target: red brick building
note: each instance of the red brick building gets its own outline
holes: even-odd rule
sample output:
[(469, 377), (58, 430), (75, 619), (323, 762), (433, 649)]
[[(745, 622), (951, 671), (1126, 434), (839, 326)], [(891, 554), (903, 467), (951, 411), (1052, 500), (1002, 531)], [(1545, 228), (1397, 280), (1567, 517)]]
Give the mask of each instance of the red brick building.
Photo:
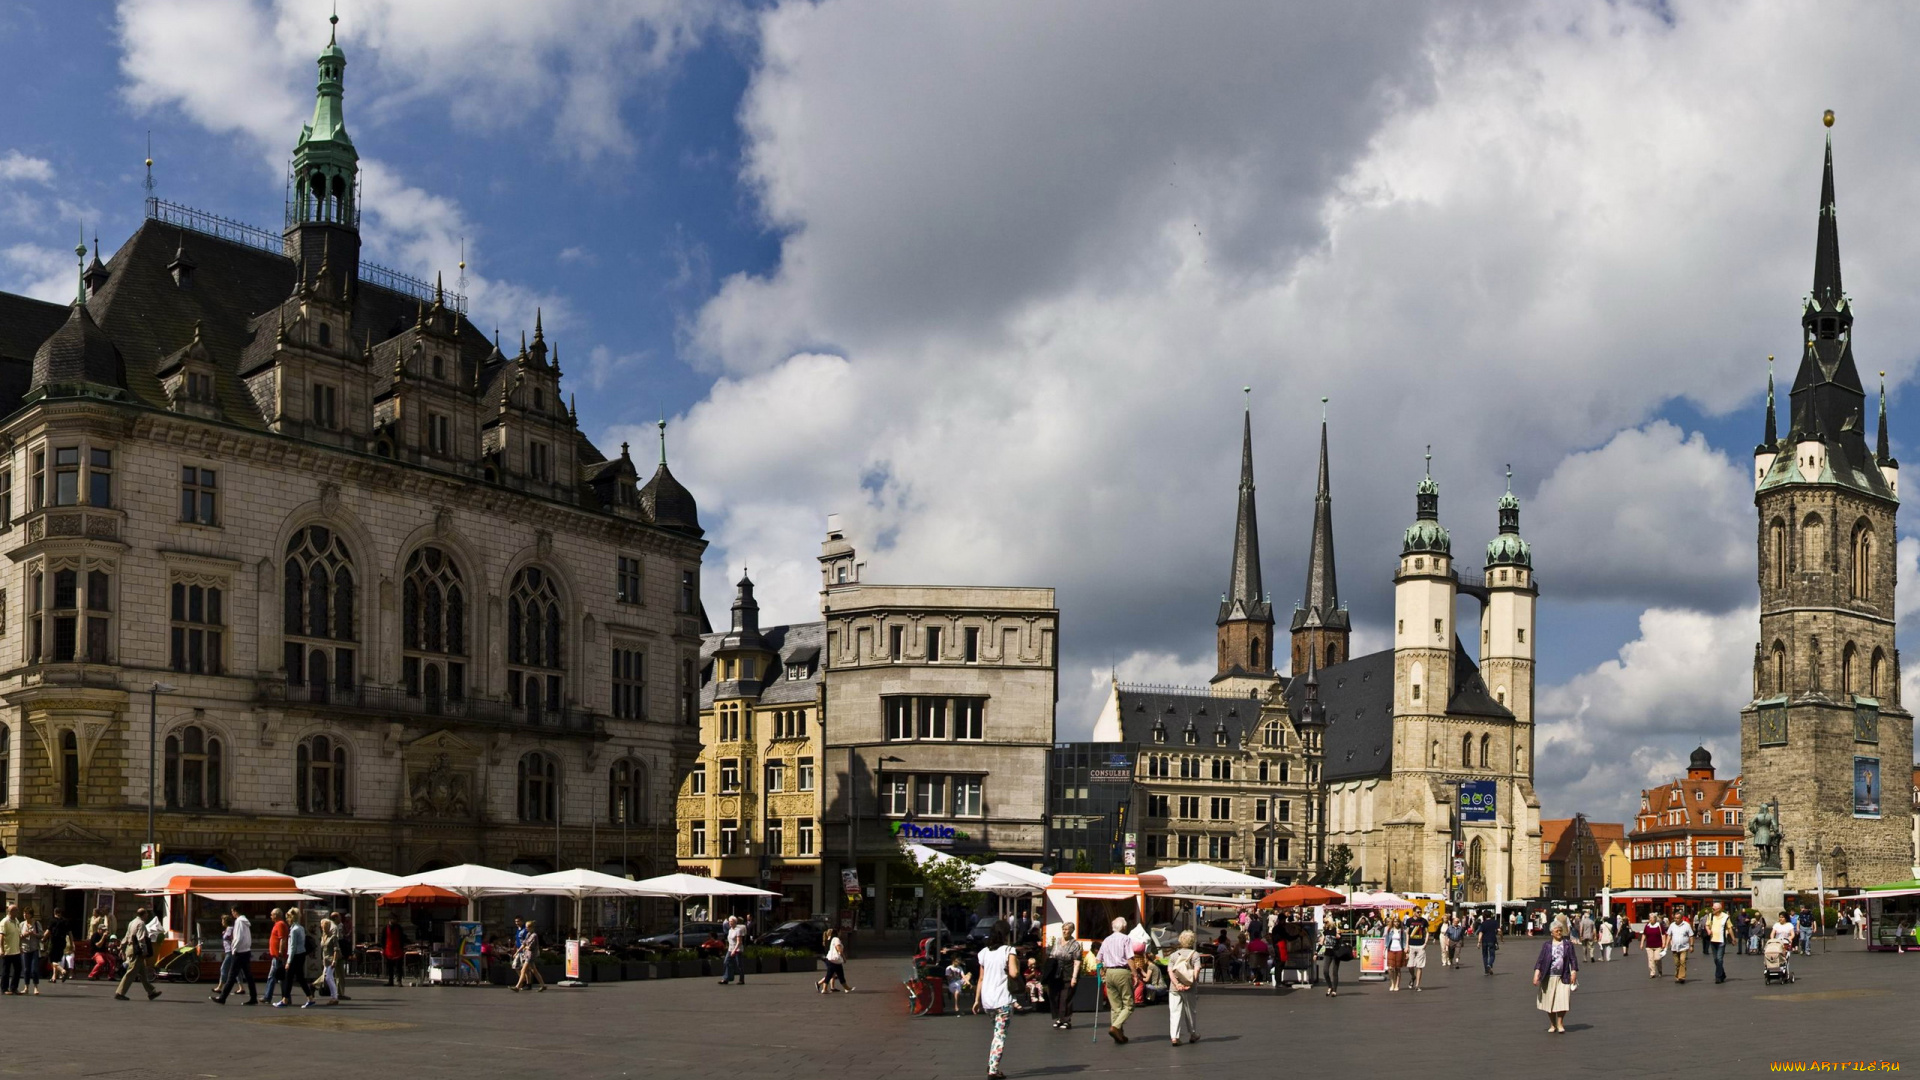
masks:
[(1710, 753), (1702, 747), (1694, 751), (1685, 777), (1643, 792), (1635, 829), (1628, 838), (1634, 889), (1725, 891), (1747, 887), (1743, 874), (1745, 826), (1739, 776), (1729, 780), (1716, 779)]

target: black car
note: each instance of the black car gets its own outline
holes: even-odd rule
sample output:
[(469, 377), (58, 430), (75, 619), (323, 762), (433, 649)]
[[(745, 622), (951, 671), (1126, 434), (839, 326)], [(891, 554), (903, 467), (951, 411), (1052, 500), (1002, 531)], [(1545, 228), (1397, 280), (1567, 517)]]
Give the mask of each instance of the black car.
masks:
[(828, 924), (806, 920), (795, 920), (782, 923), (758, 938), (758, 944), (790, 948), (806, 948), (818, 952), (824, 952), (823, 936), (828, 928)]
[(724, 928), (719, 922), (686, 922), (684, 930), (676, 929), (654, 935), (637, 939), (636, 945), (667, 949), (680, 948), (699, 948), (718, 932), (724, 937)]

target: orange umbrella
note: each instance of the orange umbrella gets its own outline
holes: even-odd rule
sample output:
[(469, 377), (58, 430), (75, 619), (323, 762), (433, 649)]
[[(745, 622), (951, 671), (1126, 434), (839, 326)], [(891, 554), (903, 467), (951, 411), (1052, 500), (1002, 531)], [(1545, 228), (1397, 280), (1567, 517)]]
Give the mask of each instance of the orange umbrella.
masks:
[(1341, 893), (1311, 885), (1296, 884), (1271, 892), (1255, 906), (1264, 909), (1288, 908), (1340, 903), (1347, 898)]
[(467, 900), (457, 893), (433, 886), (416, 884), (403, 887), (379, 897), (378, 904), (382, 906), (462, 906)]

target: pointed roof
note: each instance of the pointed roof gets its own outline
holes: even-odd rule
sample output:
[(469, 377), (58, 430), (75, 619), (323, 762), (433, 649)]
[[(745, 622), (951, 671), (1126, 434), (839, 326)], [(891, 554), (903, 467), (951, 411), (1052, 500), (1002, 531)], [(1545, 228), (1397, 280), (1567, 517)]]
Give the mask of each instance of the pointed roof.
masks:
[(1350, 628), (1349, 614), (1339, 604), (1331, 512), (1330, 479), (1327, 420), (1323, 414), (1320, 444), (1319, 468), (1306, 585), (1301, 608), (1295, 612), (1292, 622), (1293, 630), (1316, 627)]
[(639, 499), (642, 507), (656, 525), (698, 538), (704, 535), (697, 517), (697, 503), (689, 491), (671, 474), (666, 461), (665, 438), (665, 422), (663, 418), (658, 425), (660, 433), (660, 461), (655, 473), (641, 489)]
[(41, 344), (34, 354), (30, 390), (44, 393), (56, 388), (87, 384), (97, 387), (125, 388), (124, 367), (120, 353), (109, 336), (95, 321), (85, 303), (76, 300), (71, 306), (68, 320)]
[(1272, 622), (1271, 604), (1265, 600), (1262, 586), (1251, 440), (1250, 406), (1243, 419), (1243, 454), (1229, 586), (1220, 608), (1218, 623), (1240, 620)]
[[(1825, 307), (1832, 308), (1844, 297), (1837, 231), (1837, 219), (1831, 136), (1830, 132), (1826, 141), (1820, 202), (1812, 296)], [(1828, 112), (1826, 121), (1830, 130), (1832, 113)]]
[(1763, 440), (1755, 452), (1773, 452), (1778, 447), (1775, 395), (1775, 384), (1773, 368), (1774, 357), (1769, 354), (1769, 368), (1767, 384), (1767, 394)]
[(1885, 372), (1882, 370), (1879, 392), (1878, 427), (1876, 445), (1876, 459), (1880, 465), (1897, 467), (1897, 461), (1893, 458), (1890, 449), (1886, 403)]

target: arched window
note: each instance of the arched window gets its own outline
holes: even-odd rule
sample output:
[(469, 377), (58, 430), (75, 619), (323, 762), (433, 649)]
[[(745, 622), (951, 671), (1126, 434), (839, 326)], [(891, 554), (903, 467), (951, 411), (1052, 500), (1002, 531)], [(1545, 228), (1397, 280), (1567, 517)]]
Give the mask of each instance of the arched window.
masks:
[(1885, 685), (1884, 663), (1886, 658), (1883, 650), (1876, 648), (1871, 657), (1866, 688), (1867, 696), (1879, 698)]
[(1462, 735), (1461, 750), (1461, 767), (1466, 768), (1472, 767), (1472, 738), (1471, 734)]
[(524, 709), (530, 723), (541, 723), (544, 713), (559, 713), (562, 707), (563, 647), (562, 633), (563, 619), (557, 587), (551, 575), (536, 567), (525, 567), (514, 576), (507, 605), (508, 679), (513, 706)]
[(1775, 588), (1784, 588), (1787, 583), (1789, 559), (1786, 524), (1784, 519), (1776, 518), (1769, 524), (1768, 535), (1768, 556), (1771, 582)]
[(70, 728), (61, 733), (61, 760), (62, 802), (65, 807), (76, 807), (80, 805), (80, 791), (81, 787), (80, 766), (76, 735)]
[(1250, 670), (1259, 670), (1263, 666), (1261, 662), (1261, 640), (1257, 635), (1250, 639), (1248, 666)]
[(1790, 872), (1796, 869), (1796, 861), (1794, 849), (1788, 848), (1786, 852), (1787, 858), (1787, 868)]
[(1816, 512), (1807, 516), (1803, 521), (1801, 547), (1803, 557), (1800, 564), (1803, 570), (1818, 572), (1827, 569), (1824, 528), (1824, 522)]
[(1482, 840), (1476, 836), (1470, 843), (1468, 849), (1467, 878), (1471, 881), (1480, 881), (1484, 879), (1484, 852)]
[(1431, 741), (1429, 757), (1429, 767), (1439, 767), (1439, 762), (1440, 744), (1438, 739)]
[(1334, 642), (1329, 642), (1326, 649), (1326, 658), (1325, 662), (1326, 666), (1333, 666), (1339, 662), (1338, 644)]
[(199, 810), (220, 809), (223, 805), (223, 747), (220, 739), (199, 726), (190, 725), (169, 734), (165, 741), (165, 799), (167, 808), (175, 810)]
[(1864, 519), (1854, 526), (1851, 549), (1851, 594), (1853, 599), (1862, 601), (1871, 600), (1873, 544), (1872, 529)]
[(1424, 673), (1423, 666), (1416, 661), (1411, 667), (1409, 672), (1410, 688), (1410, 697), (1411, 701), (1417, 702), (1422, 700), (1422, 688)]
[(1857, 692), (1856, 673), (1857, 651), (1852, 642), (1848, 642), (1843, 646), (1841, 671), (1842, 681), (1841, 691), (1843, 695), (1849, 695)]
[(315, 735), (299, 743), (296, 752), (296, 807), (299, 812), (313, 814), (348, 814), (346, 795), (347, 754), (344, 742), (327, 735)]
[(556, 813), (558, 769), (555, 758), (543, 752), (535, 751), (522, 756), (518, 766), (518, 794), (517, 805), (519, 821), (532, 823), (554, 822)]
[(1776, 640), (1773, 644), (1771, 651), (1772, 691), (1776, 694), (1786, 694), (1788, 689), (1787, 652), (1782, 641)]
[(1479, 763), (1482, 768), (1490, 768), (1490, 735), (1483, 734), (1480, 739), (1479, 748)]
[(326, 526), (312, 525), (297, 531), (288, 543), (284, 568), (283, 612), (284, 666), (290, 687), (304, 687), (311, 701), (326, 702), (332, 689), (351, 691), (355, 685), (355, 612), (356, 580), (351, 556), (339, 534)]
[(621, 759), (612, 766), (609, 779), (609, 822), (616, 826), (624, 826), (645, 824), (645, 772), (642, 763), (634, 759)]
[(467, 602), (461, 571), (450, 555), (440, 548), (428, 546), (415, 551), (407, 561), (402, 589), (403, 617), (403, 678), (408, 696), (423, 699), (426, 712), (437, 715), (447, 703), (457, 706), (465, 700), (465, 674)]

